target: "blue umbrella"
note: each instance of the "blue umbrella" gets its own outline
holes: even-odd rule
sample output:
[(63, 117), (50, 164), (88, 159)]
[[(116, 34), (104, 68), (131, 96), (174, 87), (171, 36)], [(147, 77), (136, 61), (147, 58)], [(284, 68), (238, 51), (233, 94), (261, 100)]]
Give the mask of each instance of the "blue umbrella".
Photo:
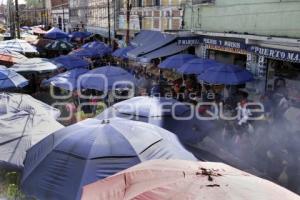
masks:
[(127, 51), (128, 52), (133, 49), (135, 48), (133, 46), (129, 46), (127, 47), (121, 48), (116, 50), (112, 53), (112, 57), (113, 56), (117, 58), (124, 59), (128, 59), (127, 55)]
[(18, 88), (22, 88), (28, 85), (28, 80), (24, 78), (24, 77), (12, 70), (7, 68), (1, 67), (0, 68), (0, 89), (5, 89)]
[(71, 91), (72, 91), (76, 89), (78, 84), (77, 83), (79, 77), (89, 71), (88, 69), (80, 68), (76, 68), (78, 69), (73, 69), (69, 71), (59, 74), (43, 82), (42, 84), (46, 86), (46, 85), (50, 85), (50, 84), (56, 87)]
[(22, 181), (22, 187), (24, 192), (39, 199), (52, 199), (77, 200), (81, 198), (82, 187), (87, 184), (105, 178), (144, 161), (156, 159), (172, 159), (197, 160), (194, 156), (183, 148), (174, 134), (158, 127), (145, 123), (132, 121), (124, 119), (114, 118), (116, 119), (105, 120), (89, 119), (71, 126), (62, 129), (47, 137), (27, 151), (24, 167)]
[(48, 31), (46, 33), (44, 36), (44, 38), (51, 39), (55, 39), (53, 40), (60, 39), (67, 39), (69, 38), (68, 34), (59, 29), (59, 28), (54, 27), (52, 28)]
[(77, 50), (76, 50), (70, 53), (70, 55), (82, 58), (99, 58), (104, 56), (105, 55), (104, 51), (102, 51), (96, 48), (82, 48)]
[(70, 55), (65, 55), (67, 56), (61, 56), (53, 59), (54, 62), (59, 64), (64, 68), (68, 70), (74, 69), (77, 68), (88, 68), (90, 65), (91, 64), (87, 61), (78, 57)]
[[(208, 135), (213, 126), (211, 122), (198, 120), (195, 114), (194, 109), (176, 100), (170, 98), (166, 98), (139, 96), (141, 97), (136, 97), (120, 102), (107, 109), (102, 113), (95, 118), (100, 119), (106, 119), (112, 117), (119, 117), (139, 121), (147, 122), (158, 126), (175, 133), (183, 144), (190, 144), (200, 142)], [(192, 113), (193, 114), (191, 117), (187, 117)], [(177, 117), (182, 118), (184, 119), (178, 119)]]
[(186, 74), (200, 74), (204, 72), (205, 70), (219, 64), (216, 61), (212, 60), (203, 59), (199, 58), (197, 58), (189, 61), (184, 64), (177, 70), (179, 73)]
[(169, 57), (161, 63), (158, 66), (163, 69), (177, 69), (181, 67), (182, 65), (191, 60), (196, 58), (196, 56), (189, 54), (179, 54)]
[(253, 74), (245, 69), (235, 65), (221, 64), (220, 64), (213, 67), (207, 69), (205, 72), (201, 74), (197, 77), (199, 81), (204, 81), (208, 83), (214, 84), (235, 85), (243, 84), (245, 83), (253, 80)]
[(73, 32), (69, 35), (71, 36), (71, 40), (72, 40), (81, 39), (79, 40), (87, 38), (93, 35), (92, 33), (88, 32)]
[(90, 42), (83, 45), (82, 48), (91, 48), (100, 47), (104, 47), (107, 45), (105, 43), (97, 41), (92, 41), (94, 42)]
[(104, 66), (90, 71), (83, 76), (80, 82), (81, 83), (81, 87), (87, 89), (94, 89), (100, 91), (110, 90), (113, 88), (114, 84), (117, 84), (118, 88), (123, 87), (125, 88), (129, 85), (125, 84), (124, 85), (124, 81), (129, 82), (135, 84), (135, 80), (133, 76), (122, 68), (114, 66)]

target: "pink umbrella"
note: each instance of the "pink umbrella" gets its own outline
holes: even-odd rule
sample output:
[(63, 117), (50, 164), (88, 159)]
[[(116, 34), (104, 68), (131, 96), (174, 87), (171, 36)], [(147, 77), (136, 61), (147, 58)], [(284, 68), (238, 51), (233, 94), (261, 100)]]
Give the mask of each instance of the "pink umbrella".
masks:
[(222, 163), (185, 161), (181, 160), (152, 160), (140, 164), (107, 178), (88, 185), (83, 188), (82, 200), (129, 200), (133, 199), (138, 200), (214, 200), (283, 200), (299, 200), (300, 197), (286, 189), (271, 182), (257, 177)]

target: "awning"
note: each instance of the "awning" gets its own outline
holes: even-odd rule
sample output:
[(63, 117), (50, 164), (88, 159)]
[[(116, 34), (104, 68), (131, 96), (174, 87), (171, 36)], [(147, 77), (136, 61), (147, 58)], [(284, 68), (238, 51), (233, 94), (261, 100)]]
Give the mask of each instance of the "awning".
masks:
[(160, 32), (156, 31), (147, 30), (143, 30), (135, 36), (130, 42), (132, 45), (137, 47), (138, 46), (142, 46), (146, 44), (150, 41), (151, 41), (152, 38), (156, 36), (154, 35), (160, 34)]
[[(145, 41), (142, 45), (142, 46), (136, 48), (128, 52), (127, 55), (130, 59), (136, 59), (136, 58), (144, 55), (162, 47), (176, 40), (176, 35), (168, 34), (160, 33), (162, 32), (151, 31), (148, 36), (146, 35), (143, 36)], [(142, 36), (138, 36), (141, 37), (142, 40)]]
[(173, 55), (181, 52), (187, 49), (190, 46), (180, 46), (176, 43), (178, 42), (174, 42), (170, 44), (154, 51), (150, 53), (143, 55), (145, 56), (139, 57), (138, 57), (140, 62), (147, 63), (151, 62), (152, 59), (165, 57)]

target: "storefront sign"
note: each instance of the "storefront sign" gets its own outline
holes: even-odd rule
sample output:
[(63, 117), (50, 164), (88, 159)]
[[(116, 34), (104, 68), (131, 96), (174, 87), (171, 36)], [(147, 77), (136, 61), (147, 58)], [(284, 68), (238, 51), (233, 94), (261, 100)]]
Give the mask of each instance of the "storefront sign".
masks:
[(206, 37), (204, 38), (203, 39), (203, 43), (210, 45), (220, 46), (221, 47), (235, 49), (246, 49), (246, 46), (244, 42), (230, 40), (215, 38), (210, 37)]
[(198, 36), (194, 36), (190, 37), (179, 37), (177, 40), (177, 44), (180, 45), (186, 45), (190, 46), (199, 45), (203, 43), (203, 41), (202, 37)]
[(213, 45), (207, 44), (206, 47), (207, 45), (207, 49), (215, 50), (220, 51), (232, 53), (237, 54), (247, 54), (247, 51), (245, 49), (231, 48), (221, 46), (215, 45)]
[(300, 63), (300, 52), (295, 52), (284, 50), (275, 49), (262, 47), (256, 46), (249, 46), (248, 51), (254, 52), (256, 54), (264, 56), (270, 58), (287, 61)]

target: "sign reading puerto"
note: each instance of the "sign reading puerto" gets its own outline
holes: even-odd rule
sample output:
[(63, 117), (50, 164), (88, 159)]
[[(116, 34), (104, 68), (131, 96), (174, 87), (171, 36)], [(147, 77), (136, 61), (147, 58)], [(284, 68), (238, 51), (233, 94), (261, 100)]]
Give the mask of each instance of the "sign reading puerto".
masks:
[(248, 51), (255, 52), (253, 53), (258, 54), (267, 57), (275, 59), (284, 60), (293, 62), (297, 62), (300, 63), (300, 52), (296, 52), (284, 50), (275, 49), (271, 48), (268, 48), (256, 46), (249, 46)]

